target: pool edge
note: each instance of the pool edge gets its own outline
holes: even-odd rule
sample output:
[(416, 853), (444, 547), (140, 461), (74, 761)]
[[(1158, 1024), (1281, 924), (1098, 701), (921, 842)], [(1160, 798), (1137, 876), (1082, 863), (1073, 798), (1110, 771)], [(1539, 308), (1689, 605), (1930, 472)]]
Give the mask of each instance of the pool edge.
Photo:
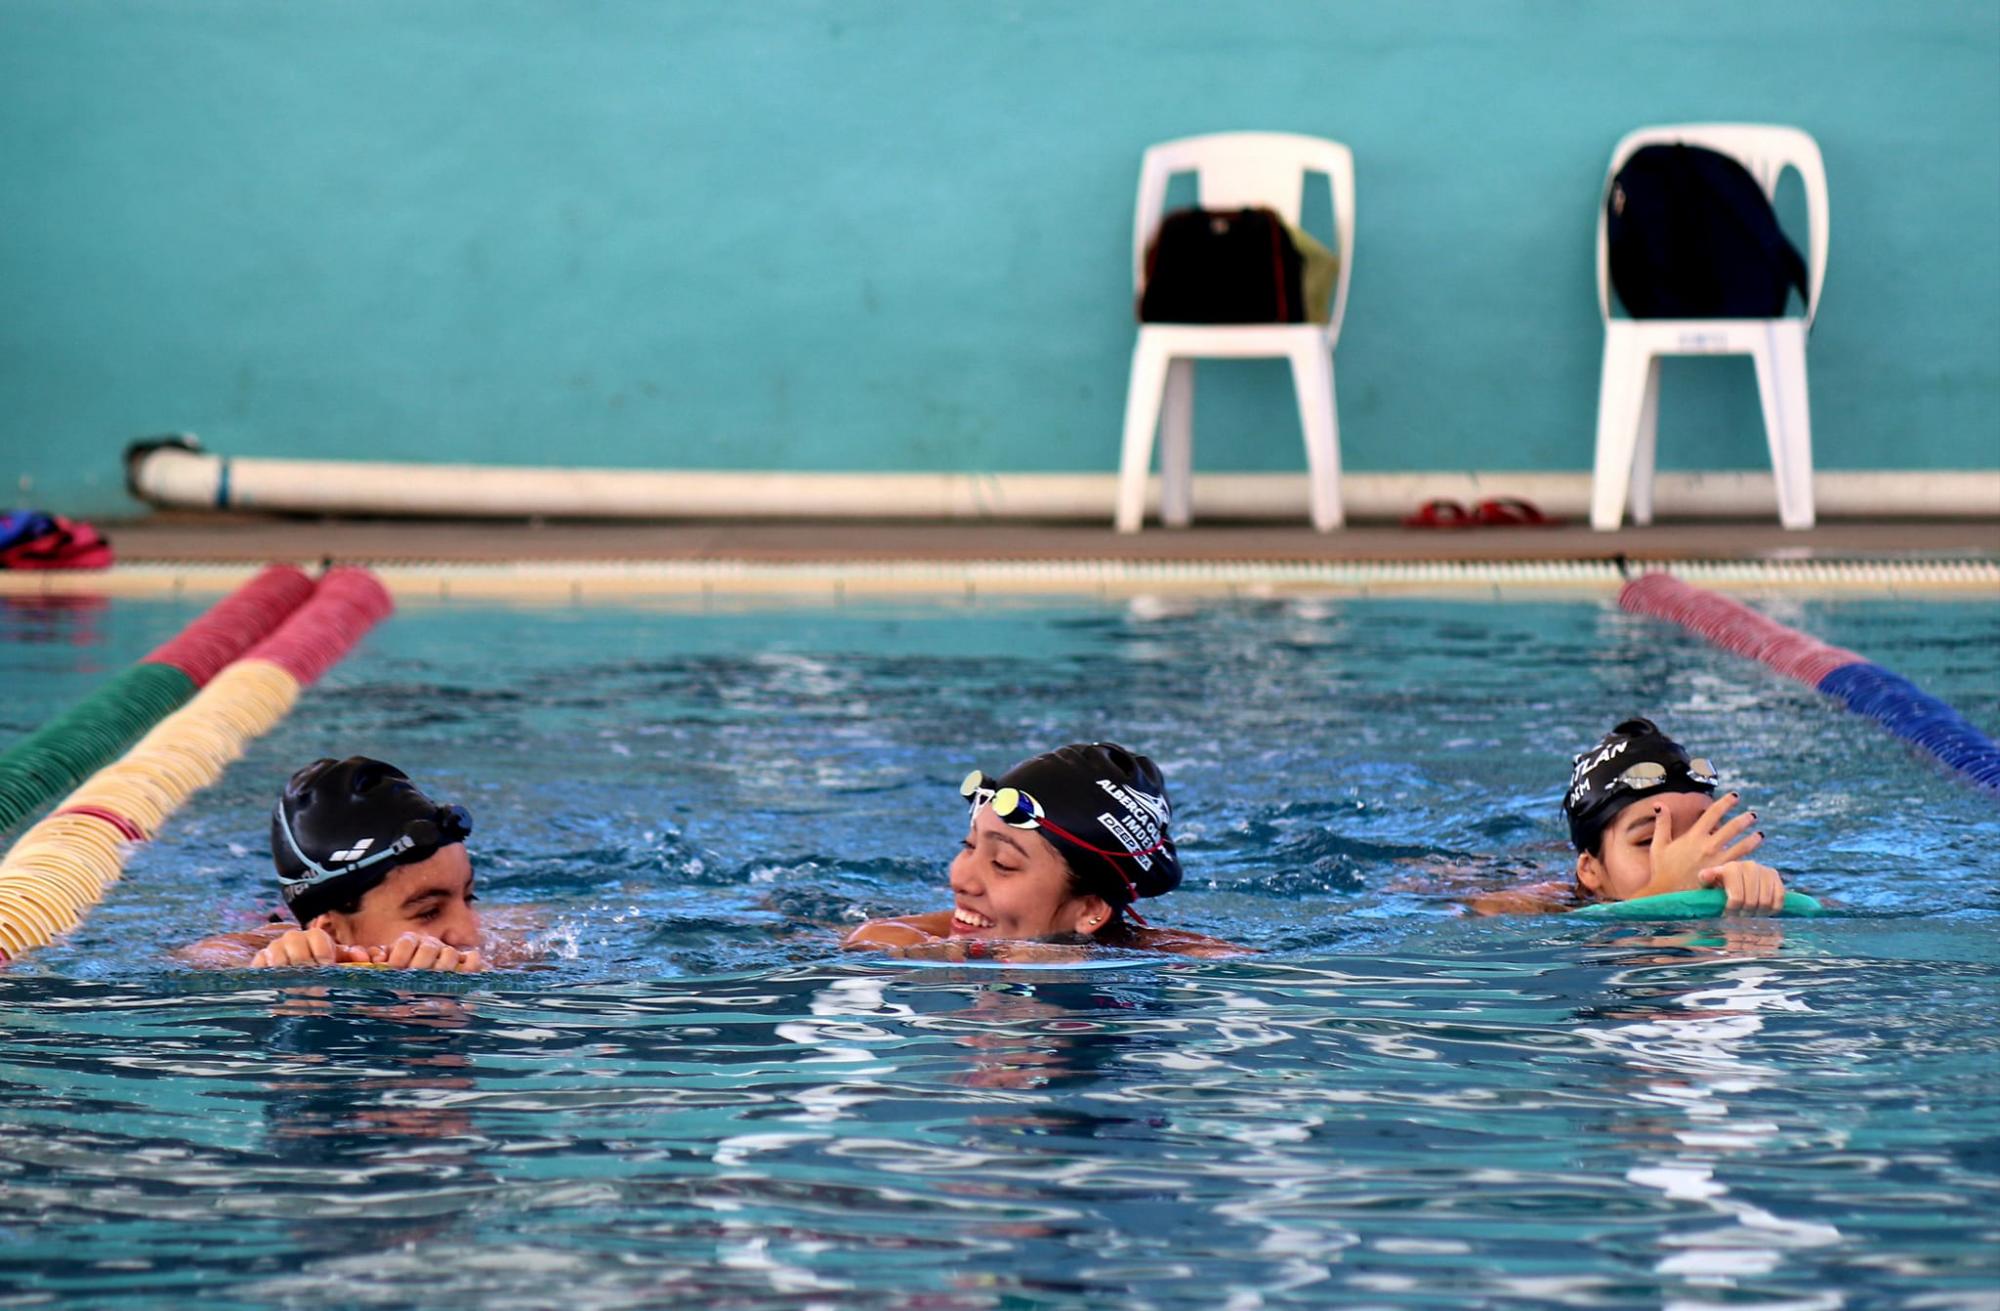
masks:
[[(1139, 560), (1097, 559), (836, 559), (804, 562), (717, 558), (693, 560), (380, 561), (373, 567), (398, 601), (515, 601), (580, 604), (665, 600), (828, 601), (888, 597), (960, 598), (1167, 595), (1195, 597), (1318, 595), (1612, 596), (1631, 573), (1660, 569), (1709, 586), (1792, 593), (2000, 598), (2000, 561), (1960, 558), (1805, 560), (1718, 559), (1465, 561)], [(145, 560), (102, 571), (0, 572), (0, 596), (202, 597), (234, 588), (255, 575), (264, 564)]]

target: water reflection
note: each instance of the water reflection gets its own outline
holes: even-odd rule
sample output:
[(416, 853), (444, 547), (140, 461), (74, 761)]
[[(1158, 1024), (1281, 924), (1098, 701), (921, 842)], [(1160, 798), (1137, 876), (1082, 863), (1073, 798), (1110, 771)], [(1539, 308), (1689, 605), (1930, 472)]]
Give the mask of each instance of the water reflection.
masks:
[[(134, 859), (129, 876), (77, 935), (0, 979), (0, 1288), (54, 1306), (318, 1304), (586, 1308), (635, 1305), (1148, 1308), (1309, 1305), (1979, 1305), (1994, 1285), (1992, 1197), (2000, 1193), (1992, 811), (1810, 696), (1724, 674), (1609, 606), (1317, 602), (976, 612), (942, 625), (912, 614), (706, 616), (450, 611), (400, 618)], [(1034, 743), (1102, 731), (1156, 744), (1187, 818), (1189, 878), (1172, 921), (1268, 947), (1260, 958), (1062, 974), (894, 969), (834, 957), (835, 924), (935, 904), (941, 859), (958, 836), (957, 777)], [(476, 804), (493, 901), (546, 905), (554, 968), (463, 982), (175, 975), (158, 954), (270, 899), (256, 842), (271, 783), (330, 740), (397, 742)], [(1388, 884), (1448, 861), (1527, 881), (1561, 845), (1543, 769), (1624, 711), (1639, 686), (1770, 794), (1790, 860), (1850, 904), (1905, 916), (1669, 933), (1531, 919), (1473, 924)], [(1958, 654), (1900, 667), (1956, 700), (1998, 628), (1990, 605), (1957, 631)], [(104, 613), (110, 668), (138, 658), (176, 625)], [(1908, 614), (1853, 642), (1926, 659)], [(1805, 616), (1832, 642), (1868, 616), (1847, 603)], [(993, 652), (1033, 650), (995, 696)]]
[[(1710, 1285), (1780, 1274), (1789, 1252), (1840, 1245), (1845, 1239), (1838, 1226), (1811, 1219), (1788, 1219), (1741, 1195), (1732, 1180), (1739, 1164), (1756, 1165), (1798, 1133), (1781, 1122), (1787, 1072), (1761, 1049), (1770, 1015), (1810, 1015), (1809, 976), (1791, 979), (1772, 960), (1783, 949), (1784, 929), (1770, 925), (1629, 938), (1619, 944), (1620, 954), (1638, 953), (1607, 982), (1617, 1001), (1587, 1011), (1577, 1032), (1619, 1063), (1613, 1085), (1628, 1096), (1606, 1129), (1633, 1147), (1636, 1159), (1624, 1172), (1625, 1179), (1705, 1218), (1678, 1221), (1654, 1241), (1666, 1251), (1653, 1262), (1654, 1272)], [(1811, 1305), (1844, 1306), (1841, 1293), (1821, 1291)], [(1810, 1130), (1816, 1139), (1836, 1130), (1822, 1121)]]

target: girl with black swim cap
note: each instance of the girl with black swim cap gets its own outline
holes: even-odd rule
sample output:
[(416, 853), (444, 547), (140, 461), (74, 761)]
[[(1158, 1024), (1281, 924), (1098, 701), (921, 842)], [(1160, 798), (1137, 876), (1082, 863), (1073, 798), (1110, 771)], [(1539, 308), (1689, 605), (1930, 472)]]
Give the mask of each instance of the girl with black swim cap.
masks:
[(1161, 773), (1151, 760), (1112, 743), (1072, 744), (1022, 761), (996, 780), (977, 770), (966, 777), (959, 791), (969, 807), (969, 829), (950, 871), (953, 909), (865, 923), (845, 940), (845, 948), (915, 949), (911, 954), (1019, 958), (1034, 952), (994, 945), (1034, 942), (1138, 948), (1194, 955), (1221, 955), (1243, 950), (1220, 940), (1148, 926), (1134, 903), (1171, 892), (1183, 875), (1169, 830), (1172, 810)]
[(1721, 888), (1727, 893), (1726, 914), (1769, 915), (1781, 910), (1786, 886), (1777, 871), (1747, 858), (1763, 843), (1754, 812), (1727, 819), (1741, 797), (1733, 791), (1716, 798), (1717, 771), (1706, 759), (1694, 758), (1648, 719), (1634, 718), (1620, 722), (1589, 749), (1576, 756), (1561, 805), (1577, 860), (1570, 880), (1467, 894), (1461, 899), (1476, 915), (1560, 913), (1592, 901), (1618, 901), (1701, 888)]
[(1742, 798), (1734, 790), (1716, 798), (1717, 771), (1706, 759), (1692, 757), (1648, 719), (1636, 718), (1620, 722), (1591, 749), (1575, 757), (1563, 808), (1576, 854), (1575, 881), (1585, 898), (1616, 901), (1701, 888), (1722, 888), (1727, 892), (1726, 914), (1761, 915), (1777, 914), (1783, 904), (1786, 885), (1776, 870), (1748, 859), (1762, 844), (1755, 811), (1725, 818)]
[(280, 892), (298, 928), (274, 924), (261, 930), (209, 939), (181, 952), (184, 958), (203, 965), (269, 967), (348, 964), (463, 972), (485, 969), (470, 859), (464, 844), (471, 831), (471, 816), (462, 806), (437, 804), (391, 764), (359, 756), (340, 761), (321, 758), (294, 774), (273, 808), (270, 841)]

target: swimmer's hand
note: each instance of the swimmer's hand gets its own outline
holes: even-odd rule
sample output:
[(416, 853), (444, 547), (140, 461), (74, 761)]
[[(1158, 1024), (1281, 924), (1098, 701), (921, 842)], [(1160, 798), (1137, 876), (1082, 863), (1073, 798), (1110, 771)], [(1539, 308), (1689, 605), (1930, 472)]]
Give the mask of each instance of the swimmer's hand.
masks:
[(1771, 867), (1745, 860), (1732, 862), (1701, 870), (1698, 876), (1698, 886), (1705, 888), (1723, 888), (1727, 894), (1724, 915), (1767, 916), (1778, 914), (1782, 908), (1786, 891), (1782, 877)]
[(249, 962), (251, 968), (288, 968), (328, 966), (343, 963), (367, 963), (369, 959), (368, 948), (338, 944), (325, 930), (314, 928), (287, 931), (255, 954)]
[(1651, 878), (1635, 897), (1682, 891), (1719, 885), (1703, 881), (1706, 871), (1745, 861), (1763, 842), (1762, 832), (1747, 832), (1757, 819), (1754, 810), (1723, 823), (1723, 817), (1740, 801), (1740, 794), (1731, 791), (1716, 799), (1682, 834), (1673, 832), (1671, 814), (1664, 806), (1655, 807), (1655, 825), (1650, 844)]
[(367, 960), (394, 969), (430, 970), (442, 972), (481, 972), (487, 967), (478, 949), (457, 949), (435, 938), (414, 933), (404, 933), (389, 946), (368, 948)]
[(407, 933), (388, 946), (365, 947), (338, 943), (321, 928), (290, 930), (256, 953), (248, 964), (253, 968), (309, 968), (342, 965), (381, 965), (389, 968), (462, 972), (477, 972), (486, 968), (478, 950), (459, 950), (429, 936)]

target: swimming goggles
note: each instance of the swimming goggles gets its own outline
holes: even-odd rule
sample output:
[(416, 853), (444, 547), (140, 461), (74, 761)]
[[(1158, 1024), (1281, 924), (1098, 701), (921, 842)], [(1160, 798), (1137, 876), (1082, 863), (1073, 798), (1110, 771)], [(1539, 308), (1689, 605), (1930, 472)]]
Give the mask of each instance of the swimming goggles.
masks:
[[(1657, 762), (1641, 762), (1631, 766), (1604, 785), (1606, 791), (1621, 787), (1635, 791), (1644, 791), (1661, 785), (1669, 779), (1668, 766)], [(1713, 787), (1719, 779), (1712, 762), (1705, 758), (1694, 758), (1679, 766), (1689, 781), (1704, 787)]]
[(304, 853), (297, 840), (281, 804), (276, 813), (279, 828), (291, 852), (309, 873), (309, 877), (283, 881), (282, 888), (288, 894), (392, 860), (418, 849), (435, 850), (466, 839), (472, 831), (472, 819), (465, 807), (456, 804), (441, 807), (434, 817), (414, 819), (406, 823), (401, 833), (385, 847), (370, 852), (375, 839), (363, 837), (351, 847), (331, 854), (328, 866), (317, 863)]
[[(1031, 795), (1013, 787), (999, 787), (983, 771), (973, 770), (962, 782), (960, 791), (975, 814), (982, 804), (990, 805), (998, 819), (1012, 827), (1024, 829), (1043, 829), (1077, 848), (1113, 860), (1129, 860), (1165, 850), (1170, 842), (1165, 838), (1149, 847), (1127, 851), (1112, 851), (1094, 845), (1070, 833), (1049, 819), (1040, 804)], [(1113, 864), (1112, 868), (1124, 883), (1130, 900), (1136, 902), (1139, 896), (1136, 886), (1121, 866)]]

